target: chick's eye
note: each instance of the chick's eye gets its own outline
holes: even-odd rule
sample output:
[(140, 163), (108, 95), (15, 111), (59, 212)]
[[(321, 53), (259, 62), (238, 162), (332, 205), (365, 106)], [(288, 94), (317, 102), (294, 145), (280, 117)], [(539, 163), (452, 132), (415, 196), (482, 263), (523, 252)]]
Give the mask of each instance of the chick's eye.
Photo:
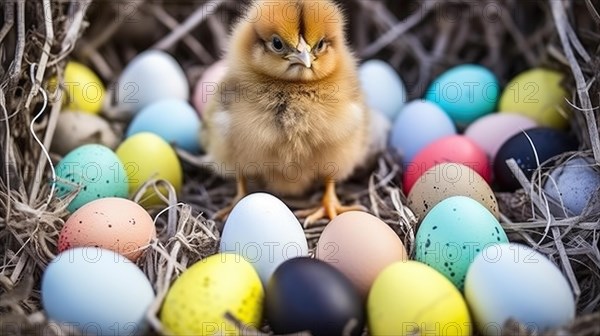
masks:
[(282, 51), (284, 47), (283, 43), (279, 37), (275, 36), (272, 39), (271, 43), (274, 50), (280, 52), (278, 51)]
[(318, 51), (322, 51), (325, 46), (325, 39), (322, 39), (318, 42), (316, 50)]

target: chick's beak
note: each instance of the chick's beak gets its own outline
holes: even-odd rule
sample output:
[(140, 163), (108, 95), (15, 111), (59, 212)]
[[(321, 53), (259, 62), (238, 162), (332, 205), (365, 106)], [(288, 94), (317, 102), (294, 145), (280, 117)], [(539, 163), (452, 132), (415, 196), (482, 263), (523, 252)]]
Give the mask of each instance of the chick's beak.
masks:
[(311, 53), (311, 49), (306, 42), (303, 37), (301, 37), (297, 47), (296, 46), (297, 51), (294, 51), (287, 56), (287, 58), (291, 64), (302, 64), (307, 68), (311, 68), (313, 59), (313, 55)]

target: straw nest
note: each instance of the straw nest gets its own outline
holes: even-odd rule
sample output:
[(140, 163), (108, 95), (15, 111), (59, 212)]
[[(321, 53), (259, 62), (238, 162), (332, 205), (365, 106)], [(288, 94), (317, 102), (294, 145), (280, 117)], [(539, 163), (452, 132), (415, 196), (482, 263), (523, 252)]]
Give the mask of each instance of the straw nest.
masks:
[[(58, 233), (67, 215), (66, 202), (49, 197), (50, 165), (34, 135), (49, 149), (61, 105), (55, 92), (45, 92), (43, 83), (52, 75), (61, 78), (67, 59), (75, 58), (89, 65), (108, 83), (114, 81), (127, 62), (140, 52), (149, 48), (163, 49), (173, 54), (185, 69), (191, 83), (195, 83), (205, 68), (221, 56), (230, 25), (241, 12), (246, 1), (221, 0), (167, 1), (92, 1), (8, 0), (0, 4), (0, 157), (0, 327), (4, 334), (70, 334), (65, 330), (48, 326), (40, 307), (39, 281), (45, 266), (55, 256)], [(572, 94), (569, 101), (573, 114), (571, 130), (581, 139), (581, 151), (569, 154), (591, 157), (600, 162), (597, 120), (600, 95), (600, 48), (600, 16), (591, 1), (568, 1), (468, 0), (437, 1), (354, 0), (342, 2), (349, 19), (349, 39), (360, 58), (382, 58), (398, 69), (409, 89), (409, 98), (421, 97), (429, 81), (449, 66), (474, 61), (491, 69), (504, 84), (520, 71), (536, 66), (555, 68), (565, 74), (564, 84)], [(513, 193), (498, 194), (502, 213), (502, 223), (512, 240), (533, 246), (556, 263), (570, 282), (577, 298), (578, 318), (573, 324), (551, 331), (546, 335), (600, 335), (600, 255), (598, 251), (600, 197), (581, 216), (561, 219), (548, 215), (546, 199), (540, 187), (547, 166), (529, 181), (522, 179), (523, 189)], [(190, 264), (215, 252), (222, 223), (207, 220), (215, 211), (229, 202), (235, 190), (232, 182), (223, 181), (189, 162), (185, 165), (186, 183), (179, 200), (173, 191), (164, 197), (164, 206), (150, 210), (157, 217), (158, 237), (139, 264), (154, 285), (158, 297), (148, 316), (155, 333), (160, 333), (161, 328), (156, 313), (171, 281)], [(413, 248), (415, 217), (405, 205), (405, 198), (399, 188), (401, 169), (391, 153), (380, 156), (375, 169), (338, 187), (346, 202), (359, 201), (396, 230), (409, 248)], [(316, 193), (301, 200), (285, 200), (293, 207), (315, 205), (321, 196)], [(316, 242), (325, 223), (306, 231), (311, 247)], [(527, 330), (512, 323), (506, 334), (527, 335)], [(146, 186), (152, 188), (166, 182), (150, 180)], [(562, 165), (563, 157), (549, 165)], [(122, 129), (122, 125), (115, 121), (114, 129)], [(51, 154), (54, 163), (59, 158)]]

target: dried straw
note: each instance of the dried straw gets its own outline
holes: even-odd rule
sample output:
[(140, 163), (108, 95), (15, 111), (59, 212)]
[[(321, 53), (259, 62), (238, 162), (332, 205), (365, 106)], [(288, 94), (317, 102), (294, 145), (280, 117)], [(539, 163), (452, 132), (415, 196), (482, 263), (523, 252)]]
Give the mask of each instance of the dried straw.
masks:
[[(47, 159), (29, 129), (30, 124), (46, 149), (50, 147), (61, 105), (57, 92), (47, 92), (48, 107), (37, 122), (31, 123), (44, 103), (44, 81), (53, 75), (61, 79), (66, 60), (72, 56), (89, 65), (108, 83), (113, 82), (130, 59), (151, 46), (172, 53), (184, 67), (190, 83), (195, 83), (206, 67), (222, 56), (231, 23), (239, 16), (248, 0), (176, 1), (39, 1), (9, 0), (0, 4), (0, 177), (0, 327), (6, 335), (34, 334), (69, 335), (77, 333), (46, 321), (40, 306), (39, 280), (46, 265), (55, 257), (58, 234), (67, 216), (66, 206), (70, 199), (49, 199), (51, 173)], [(351, 0), (342, 3), (350, 22), (348, 26), (349, 38), (359, 58), (383, 58), (399, 70), (409, 90), (409, 99), (420, 97), (431, 80), (446, 68), (463, 63), (476, 62), (489, 68), (505, 83), (517, 73), (533, 66), (543, 66), (559, 70), (565, 74), (564, 84), (573, 94), (569, 101), (573, 133), (582, 141), (582, 150), (574, 154), (600, 161), (600, 141), (598, 137), (598, 122), (600, 58), (600, 16), (593, 2), (495, 0), (481, 1), (462, 0), (440, 1)], [(529, 181), (512, 165), (524, 188), (514, 193), (498, 193), (504, 227), (512, 240), (530, 245), (546, 255), (560, 267), (570, 282), (577, 297), (578, 317), (573, 324), (545, 333), (549, 335), (597, 335), (600, 331), (600, 254), (598, 250), (598, 231), (600, 227), (600, 199), (599, 194), (580, 217), (556, 218), (548, 212), (548, 198), (541, 188), (550, 168), (564, 163), (566, 156), (545, 164)], [(150, 210), (156, 219), (158, 235), (138, 264), (153, 284), (158, 297), (147, 316), (154, 333), (162, 331), (157, 313), (168, 286), (186, 267), (216, 251), (221, 223), (206, 219), (230, 201), (235, 192), (233, 182), (222, 180), (195, 166), (195, 161), (182, 153), (186, 172), (186, 183), (179, 199), (166, 181), (149, 181), (134, 199), (139, 199), (146, 188), (168, 190), (162, 206)], [(379, 157), (373, 170), (340, 185), (339, 190), (345, 202), (359, 202), (391, 226), (413, 253), (416, 220), (399, 188), (401, 169), (391, 152)], [(321, 194), (317, 191), (301, 199), (284, 199), (294, 209), (317, 205)], [(305, 231), (311, 247), (315, 244), (326, 222)], [(510, 324), (507, 335), (528, 335), (532, 333), (517, 324)], [(114, 128), (122, 128), (122, 123), (114, 119)]]

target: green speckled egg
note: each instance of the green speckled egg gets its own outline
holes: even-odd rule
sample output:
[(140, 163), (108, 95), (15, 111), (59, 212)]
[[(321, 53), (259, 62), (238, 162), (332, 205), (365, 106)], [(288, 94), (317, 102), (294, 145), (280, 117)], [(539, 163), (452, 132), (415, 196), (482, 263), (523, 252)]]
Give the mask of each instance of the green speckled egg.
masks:
[(465, 196), (452, 196), (435, 205), (423, 220), (417, 232), (416, 239), (416, 259), (432, 267), (447, 277), (458, 289), (462, 290), (468, 268), (478, 253), (490, 244), (507, 243), (508, 239), (503, 229), (493, 214), (477, 201)]
[(183, 273), (172, 285), (164, 301), (160, 315), (161, 322), (169, 335), (237, 335), (241, 332), (225, 318), (225, 314), (229, 312), (244, 325), (255, 328), (259, 328), (262, 318), (264, 292), (262, 284), (258, 275), (251, 264), (237, 254), (215, 254), (196, 263)]
[(60, 198), (67, 196), (73, 191), (79, 189), (76, 197), (72, 200), (67, 209), (72, 213), (84, 205), (94, 200), (109, 197), (115, 197), (126, 198), (128, 195), (128, 181), (126, 172), (122, 163), (115, 153), (110, 149), (102, 145), (92, 144), (88, 144), (77, 148), (70, 152), (60, 161), (56, 167), (57, 183), (56, 181), (57, 196)]

